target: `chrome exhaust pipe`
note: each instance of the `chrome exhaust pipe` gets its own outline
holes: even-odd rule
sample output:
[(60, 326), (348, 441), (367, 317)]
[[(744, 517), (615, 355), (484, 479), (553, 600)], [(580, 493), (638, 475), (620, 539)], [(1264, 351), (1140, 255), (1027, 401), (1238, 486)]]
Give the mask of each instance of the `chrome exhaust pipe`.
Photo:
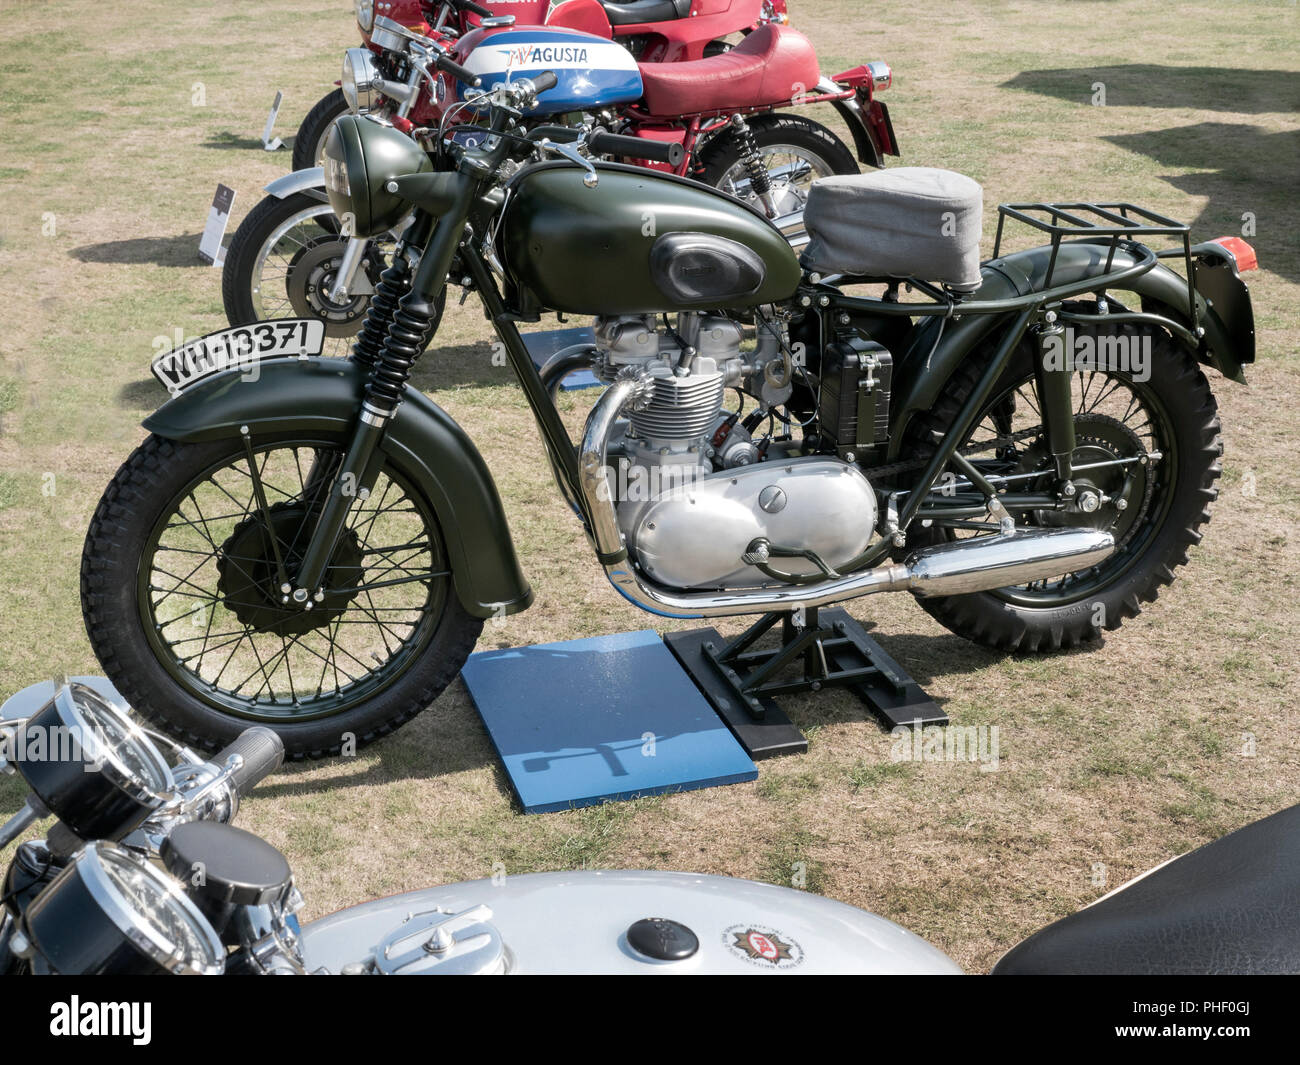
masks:
[(554, 401), (565, 377), (571, 372), (590, 368), (597, 354), (596, 345), (589, 343), (579, 343), (557, 351), (543, 364), (539, 372), (543, 384)]
[(947, 543), (917, 550), (902, 563), (885, 565), (854, 575), (808, 585), (768, 587), (719, 592), (681, 592), (660, 587), (638, 575), (628, 561), (605, 566), (608, 579), (623, 596), (649, 612), (679, 618), (743, 615), (823, 606), (885, 591), (912, 591), (921, 596), (955, 595), (1001, 588), (1060, 575), (1098, 564), (1114, 553), (1114, 540), (1110, 533), (1091, 529), (1051, 528), (1027, 528), (1011, 532)]
[(1005, 587), (1053, 577), (1095, 565), (1109, 557), (1115, 549), (1114, 537), (1108, 532), (1087, 528), (1022, 528), (1011, 532), (941, 544), (915, 551), (903, 564), (909, 569), (909, 588), (922, 596), (956, 595)]
[(649, 612), (678, 619), (755, 614), (823, 606), (885, 591), (913, 591), (922, 596), (954, 595), (1000, 588), (1055, 576), (1096, 565), (1111, 555), (1116, 545), (1110, 532), (1086, 528), (1026, 528), (946, 543), (916, 550), (904, 561), (807, 585), (783, 585), (725, 591), (682, 591), (657, 585), (638, 572), (626, 555), (607, 475), (606, 443), (622, 410), (643, 388), (640, 378), (622, 375), (603, 395), (588, 416), (579, 458), (580, 488), (591, 520), (590, 533), (595, 548), (603, 558), (618, 557), (604, 564), (608, 580), (625, 598)]

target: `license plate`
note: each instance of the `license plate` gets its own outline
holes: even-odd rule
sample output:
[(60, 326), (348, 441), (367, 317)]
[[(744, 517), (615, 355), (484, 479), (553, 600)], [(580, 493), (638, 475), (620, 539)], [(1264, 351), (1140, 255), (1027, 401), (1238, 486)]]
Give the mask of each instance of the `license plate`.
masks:
[(262, 360), (285, 357), (302, 357), (320, 355), (324, 344), (324, 323), (319, 319), (279, 319), (264, 321), (217, 331), (155, 356), (150, 371), (173, 395), (206, 378), (229, 370), (249, 372)]

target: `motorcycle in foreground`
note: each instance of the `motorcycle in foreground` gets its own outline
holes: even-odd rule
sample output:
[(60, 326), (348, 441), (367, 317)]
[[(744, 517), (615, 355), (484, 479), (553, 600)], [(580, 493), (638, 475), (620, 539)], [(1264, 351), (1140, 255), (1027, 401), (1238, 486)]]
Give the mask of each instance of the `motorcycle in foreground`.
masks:
[[(425, 709), (456, 676), (488, 619), (523, 611), (533, 602), (491, 474), (463, 428), (408, 383), (448, 275), (480, 300), (534, 415), (554, 475), (614, 590), (645, 611), (674, 618), (784, 614), (797, 629), (816, 607), (889, 591), (907, 591), (952, 632), (992, 647), (1025, 653), (1077, 646), (1119, 626), (1170, 581), (1207, 518), (1222, 455), (1216, 406), (1202, 363), (1235, 380), (1255, 355), (1249, 295), (1237, 272), (1251, 257), (1243, 241), (1191, 243), (1187, 227), (1127, 204), (1006, 205), (1000, 217), (1050, 234), (1049, 245), (979, 258), (982, 191), (969, 177), (915, 167), (814, 183), (804, 216), (811, 238), (801, 260), (767, 217), (719, 191), (670, 175), (586, 158), (581, 147), (618, 154), (620, 137), (590, 133), (567, 142), (512, 133), (511, 125), (556, 78), (547, 73), (483, 93), (492, 135), (480, 147), (452, 147), (455, 169), (435, 172), (423, 148), (392, 127), (358, 116), (340, 118), (326, 145), (331, 204), (364, 235), (382, 232), (415, 209), (349, 359), (320, 359), (320, 322), (290, 320), (230, 329), (155, 358), (154, 371), (175, 396), (144, 422), (150, 433), (107, 486), (90, 523), (82, 559), (81, 604), (90, 641), (105, 671), (137, 710), (184, 741), (212, 750), (253, 722), (275, 728), (291, 757), (320, 757), (385, 735)], [(594, 316), (594, 342), (560, 351), (538, 372), (517, 326), (546, 312)], [(575, 444), (552, 398), (565, 374), (583, 367), (606, 382)], [(1171, 233), (1180, 245), (1160, 254), (1136, 238)], [(1183, 262), (1184, 276), (1160, 263), (1166, 253)]]
[[(711, 875), (642, 871), (563, 872), (509, 876), (414, 891), (347, 908), (304, 925), (297, 918), (303, 904), (287, 859), (265, 840), (227, 824), (229, 817), (159, 817), (179, 804), (159, 793), (169, 785), (164, 757), (105, 681), (83, 677), (69, 688), (44, 685), (20, 718), (1, 708), (5, 756), (33, 785), (33, 799), (58, 817), (47, 838), (21, 844), (6, 874), (0, 926), (0, 972), (11, 974), (340, 974), (373, 975), (558, 974), (957, 974), (961, 970), (940, 951), (892, 922), (859, 909), (793, 889)], [(1297, 805), (1165, 864), (1018, 944), (993, 967), (994, 974), (1277, 973), (1300, 971), (1300, 924), (1292, 895), (1300, 870), (1300, 811)], [(39, 738), (69, 723), (107, 772), (90, 774), (71, 746), (31, 757)], [(237, 754), (223, 767), (193, 766), (236, 796), (263, 774), (238, 770)], [(244, 753), (260, 750), (263, 768), (277, 762), (273, 733), (257, 728)], [(159, 803), (145, 830), (128, 831), (146, 798)], [(0, 831), (0, 847), (22, 833), (13, 820)]]
[[(533, 76), (563, 56), (562, 84), (537, 98), (518, 123), (530, 127), (559, 123), (605, 129), (629, 136), (623, 158), (696, 178), (754, 204), (770, 217), (796, 218), (812, 182), (821, 176), (858, 172), (853, 153), (826, 127), (788, 109), (793, 104), (828, 102), (839, 109), (853, 135), (858, 158), (877, 167), (898, 150), (886, 108), (876, 96), (893, 78), (886, 63), (874, 62), (825, 80), (808, 39), (779, 25), (763, 25), (727, 55), (690, 62), (637, 64), (626, 50), (604, 38), (567, 28), (512, 26), (510, 17), (491, 19), (459, 39), (434, 40), (381, 15), (373, 17), (371, 44), (382, 52), (380, 59), (362, 47), (345, 53), (342, 90), (352, 111), (380, 118), (423, 139), (440, 166), (442, 143), (450, 136), (465, 145), (483, 137), (478, 109), (468, 104), (452, 75), (439, 75), (434, 62), (444, 53), (490, 88), (501, 81)], [(320, 167), (288, 175), (266, 186), (267, 195), (242, 221), (231, 240), (222, 274), (223, 302), (231, 325), (291, 315), (323, 319), (332, 353), (343, 354), (356, 333), (403, 224), (388, 233), (366, 236), (341, 228), (328, 203)]]

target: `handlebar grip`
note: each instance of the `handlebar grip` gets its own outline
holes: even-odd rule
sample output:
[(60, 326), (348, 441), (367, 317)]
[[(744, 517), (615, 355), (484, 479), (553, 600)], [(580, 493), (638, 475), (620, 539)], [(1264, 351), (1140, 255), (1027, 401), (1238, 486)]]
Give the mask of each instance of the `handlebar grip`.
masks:
[(555, 87), (558, 83), (558, 77), (554, 71), (548, 70), (536, 76), (530, 78), (536, 93), (540, 93)]
[(479, 76), (453, 60), (445, 54), (437, 56), (436, 66), (441, 70), (449, 74), (471, 87), (478, 87), (482, 81)]
[(213, 760), (216, 765), (223, 765), (233, 754), (243, 757), (243, 765), (232, 775), (231, 782), (241, 795), (245, 795), (262, 780), (281, 766), (284, 759), (284, 745), (277, 733), (265, 726), (254, 726), (243, 731), (234, 741), (215, 756)]
[(488, 18), (493, 17), (493, 12), (471, 0), (453, 0), (454, 6), (463, 11), (467, 11), (483, 18)]
[(644, 138), (627, 136), (597, 131), (587, 137), (587, 147), (596, 154), (619, 156), (666, 163), (674, 167), (679, 166), (684, 156), (683, 146), (676, 142), (658, 141)]

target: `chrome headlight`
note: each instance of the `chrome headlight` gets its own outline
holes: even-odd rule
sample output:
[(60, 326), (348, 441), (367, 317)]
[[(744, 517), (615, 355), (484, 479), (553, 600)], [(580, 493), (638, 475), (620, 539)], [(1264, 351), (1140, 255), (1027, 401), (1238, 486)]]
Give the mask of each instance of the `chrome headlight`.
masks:
[(43, 804), (77, 834), (86, 839), (122, 838), (170, 799), (175, 787), (172, 772), (163, 756), (140, 727), (128, 715), (126, 709), (84, 683), (76, 682), (63, 686), (17, 730), (10, 745), (10, 759)]
[(356, 0), (355, 5), (357, 21), (361, 29), (365, 32), (369, 32), (372, 26), (374, 17), (374, 0)]
[(24, 915), (23, 937), (51, 970), (64, 974), (143, 974), (214, 975), (223, 972), (226, 953), (215, 931), (177, 879), (121, 846), (103, 841), (86, 845), (35, 900)]
[(373, 54), (366, 48), (351, 48), (346, 50), (342, 66), (341, 87), (348, 107), (354, 113), (363, 113), (369, 110), (372, 105), (374, 96), (372, 85), (382, 77), (375, 63)]

